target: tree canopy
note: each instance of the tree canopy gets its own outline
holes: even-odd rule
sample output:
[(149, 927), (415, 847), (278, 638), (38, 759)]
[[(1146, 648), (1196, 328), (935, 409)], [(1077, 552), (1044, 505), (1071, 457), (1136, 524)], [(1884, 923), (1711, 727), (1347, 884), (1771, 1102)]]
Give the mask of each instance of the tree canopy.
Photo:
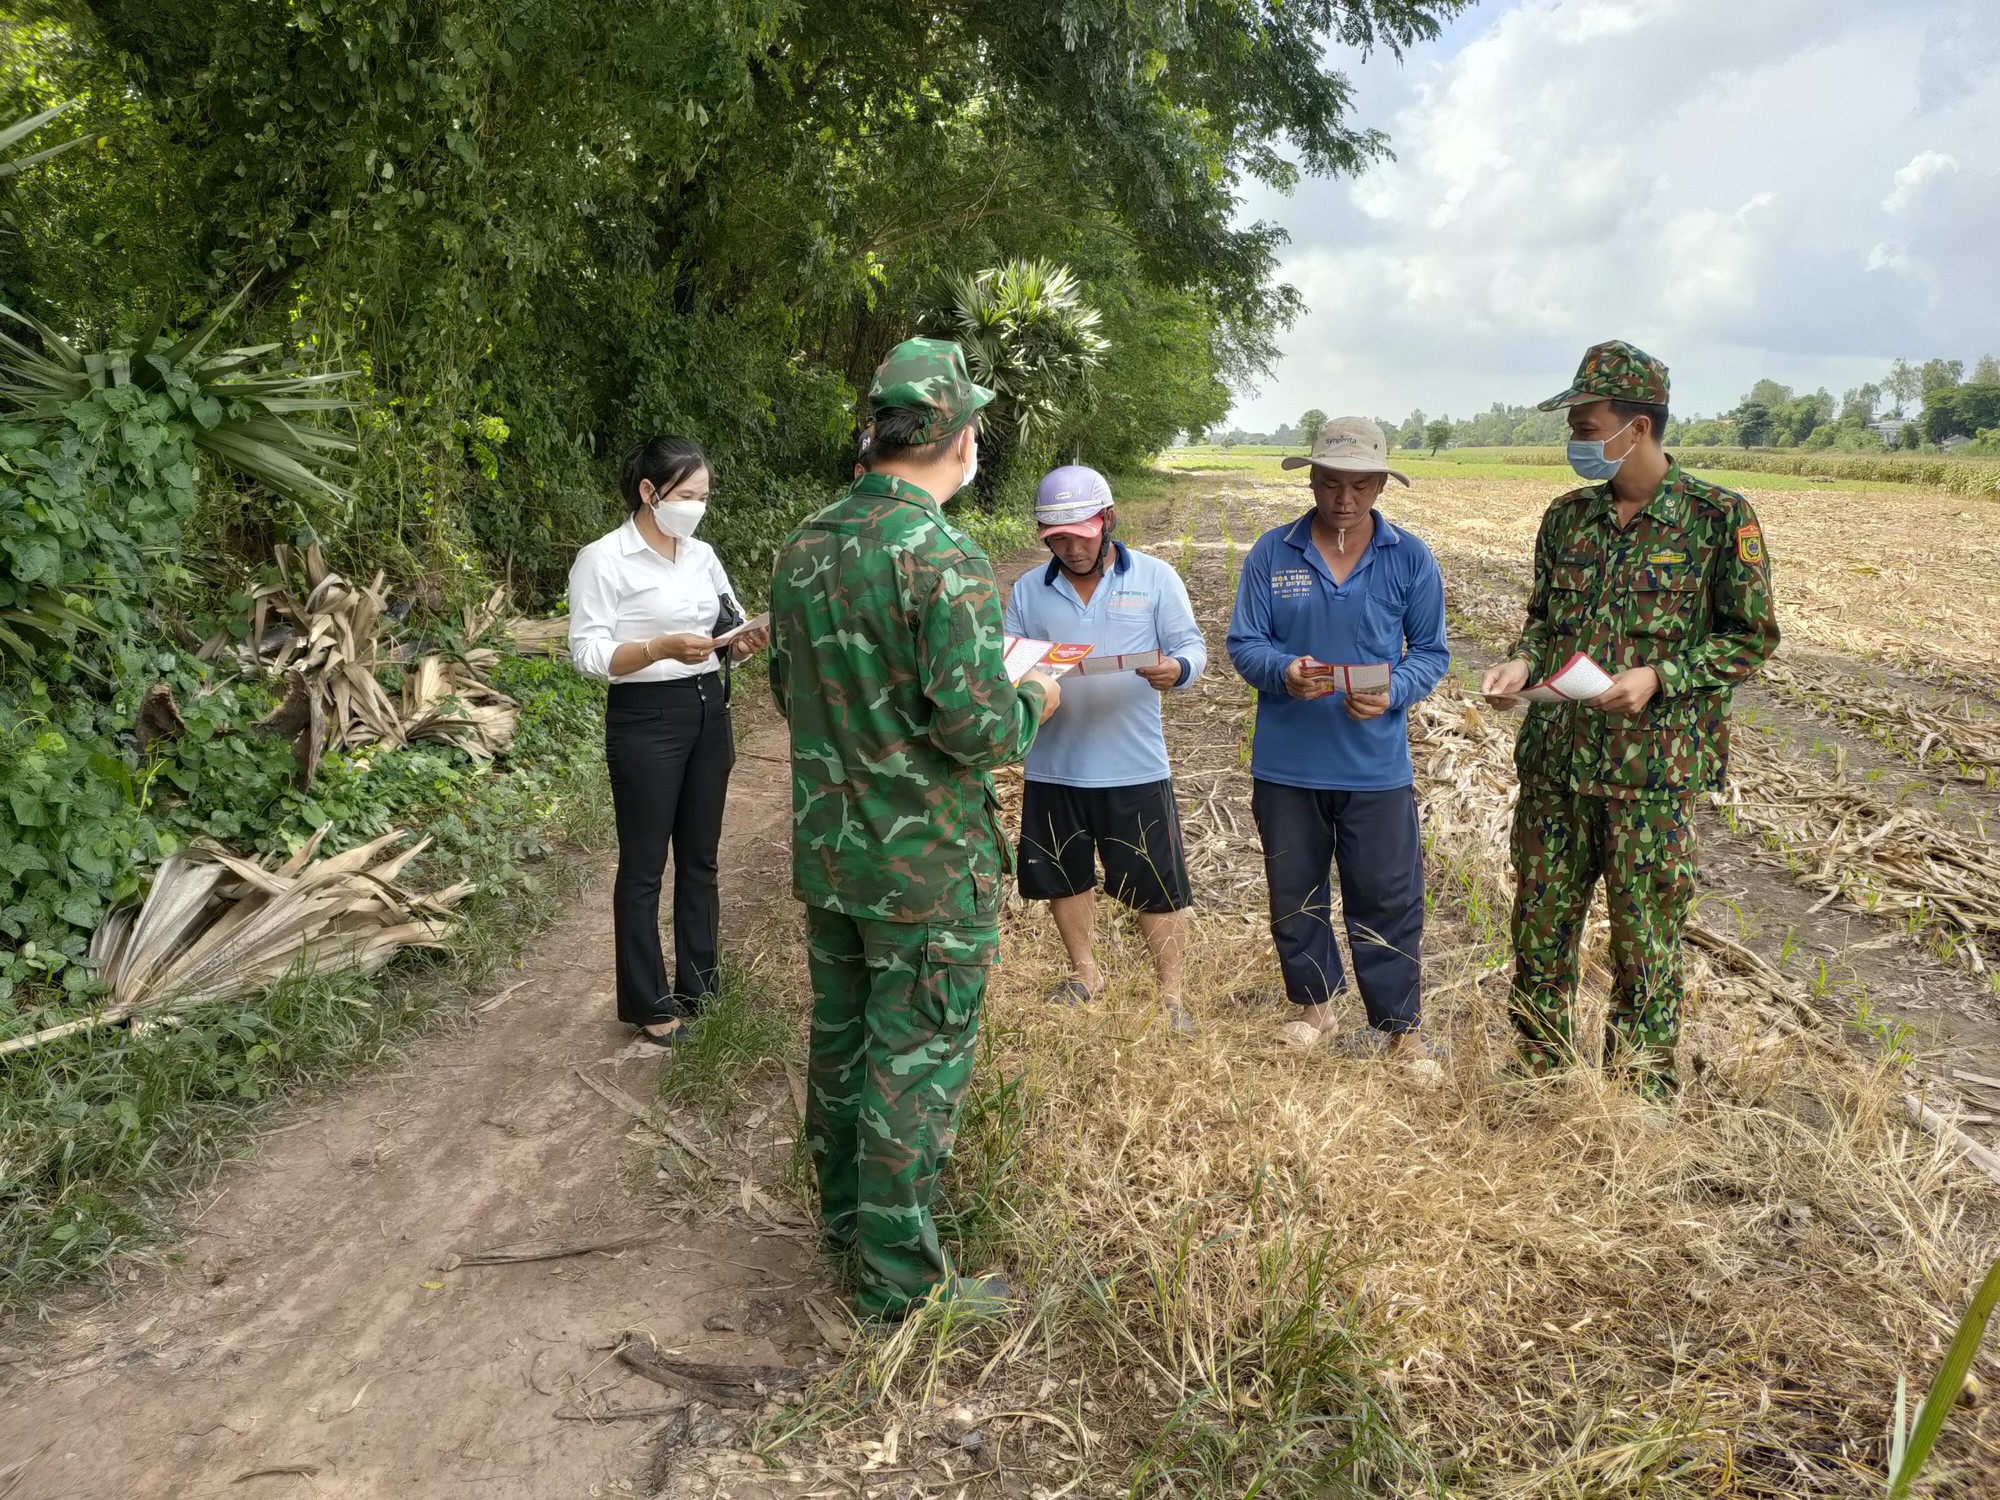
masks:
[(573, 547), (606, 522), (608, 459), (638, 434), (668, 428), (698, 437), (716, 456), (721, 541), (748, 562), (843, 469), (859, 391), (875, 361), (961, 278), (1033, 255), (1070, 267), (1106, 341), (1086, 419), (1050, 439), (1090, 460), (1122, 465), (1225, 414), (1231, 387), (1264, 369), (1299, 297), (1273, 278), (1280, 231), (1237, 214), (1244, 186), (1359, 169), (1385, 153), (1384, 137), (1353, 118), (1351, 84), (1326, 61), (1325, 39), (1400, 53), (1468, 0), (976, 1), (898, 9), (843, 0), (661, 0), (617, 6), (533, 0), (322, 0), (296, 7), (255, 0), (82, 0), (1, 6), (0, 121), (68, 103), (73, 121), (105, 138), (7, 183), (0, 239), (0, 297), (64, 330), (107, 332), (158, 316), (189, 326), (254, 278), (244, 330), (362, 372), (354, 509), (338, 515), (253, 491), (215, 497), (196, 524), (246, 557), (304, 521), (340, 548), (358, 536), (454, 591), (503, 572), (531, 590), (556, 591)]

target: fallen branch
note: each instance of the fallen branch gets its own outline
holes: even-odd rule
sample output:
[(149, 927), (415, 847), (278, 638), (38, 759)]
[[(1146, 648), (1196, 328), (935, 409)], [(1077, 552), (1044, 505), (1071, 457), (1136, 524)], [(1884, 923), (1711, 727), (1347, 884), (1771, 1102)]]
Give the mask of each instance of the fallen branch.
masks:
[[(756, 1366), (717, 1366), (671, 1359), (642, 1343), (628, 1342), (617, 1351), (617, 1358), (630, 1369), (657, 1384), (684, 1391), (716, 1406), (747, 1410), (761, 1404), (769, 1390), (800, 1388), (804, 1383), (805, 1372), (788, 1367)], [(702, 1372), (721, 1373), (722, 1379), (705, 1378)]]
[(88, 1017), (56, 1025), (23, 1035), (0, 1041), (0, 1056), (33, 1049), (66, 1036), (89, 1030), (115, 1025), (128, 1019), (133, 1012), (133, 1006), (126, 1005), (112, 1007)]
[(641, 1407), (616, 1408), (598, 1412), (584, 1411), (569, 1407), (560, 1408), (552, 1414), (560, 1420), (602, 1421), (639, 1420), (674, 1414), (685, 1409), (693, 1398), (683, 1391), (678, 1401), (672, 1400), (660, 1405)]
[(669, 1231), (665, 1227), (602, 1239), (570, 1241), (533, 1240), (462, 1253), (459, 1258), (460, 1266), (499, 1265), (551, 1260), (593, 1253), (620, 1250), (660, 1239)]
[(682, 1150), (705, 1164), (713, 1165), (709, 1155), (671, 1124), (658, 1118), (653, 1110), (616, 1085), (587, 1074), (579, 1065), (572, 1065), (572, 1070), (585, 1085), (628, 1114), (657, 1131)]

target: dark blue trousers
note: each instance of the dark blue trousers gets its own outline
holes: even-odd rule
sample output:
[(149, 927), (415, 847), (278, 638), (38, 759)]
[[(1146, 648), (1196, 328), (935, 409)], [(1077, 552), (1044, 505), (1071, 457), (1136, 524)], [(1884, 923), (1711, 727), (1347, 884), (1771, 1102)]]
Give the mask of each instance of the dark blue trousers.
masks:
[(1300, 788), (1258, 779), (1253, 784), (1253, 810), (1263, 847), (1273, 935), (1288, 998), (1297, 1004), (1318, 1004), (1347, 991), (1347, 979), (1331, 918), (1332, 870), (1337, 870), (1348, 946), (1370, 1026), (1396, 1034), (1418, 1027), (1421, 1011), (1421, 943), (1425, 904), (1422, 848), (1413, 786), (1379, 793)]

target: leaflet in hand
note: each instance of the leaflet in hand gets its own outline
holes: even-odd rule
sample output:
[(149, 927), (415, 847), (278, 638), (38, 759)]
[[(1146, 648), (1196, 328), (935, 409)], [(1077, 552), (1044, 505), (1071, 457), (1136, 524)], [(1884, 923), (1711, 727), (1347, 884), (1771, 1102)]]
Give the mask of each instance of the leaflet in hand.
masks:
[(1301, 662), (1300, 674), (1309, 681), (1329, 682), (1334, 693), (1347, 692), (1381, 693), (1390, 690), (1393, 669), (1386, 663), (1340, 664), (1321, 662), (1306, 656)]
[(1018, 683), (1032, 670), (1039, 668), (1053, 676), (1061, 676), (1092, 652), (1093, 648), (1087, 644), (1060, 643), (1008, 635), (1004, 637), (1004, 662), (1011, 682)]
[(713, 644), (718, 650), (728, 646), (740, 636), (748, 632), (768, 627), (770, 620), (769, 612), (765, 612), (714, 638)]
[(1117, 654), (1092, 654), (1075, 663), (1075, 669), (1079, 676), (1108, 675), (1135, 672), (1160, 665), (1168, 659), (1158, 649), (1138, 652)]
[(1584, 654), (1579, 653), (1572, 656), (1562, 668), (1543, 682), (1506, 696), (1532, 703), (1588, 702), (1600, 696), (1612, 686), (1612, 678)]

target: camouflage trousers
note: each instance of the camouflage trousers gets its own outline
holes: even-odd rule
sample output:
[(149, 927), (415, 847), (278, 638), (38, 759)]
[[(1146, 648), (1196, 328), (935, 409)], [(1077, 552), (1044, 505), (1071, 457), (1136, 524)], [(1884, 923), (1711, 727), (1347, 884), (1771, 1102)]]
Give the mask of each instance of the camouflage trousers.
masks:
[(970, 1075), (987, 977), (998, 948), (997, 927), (874, 921), (807, 906), (807, 938), (814, 999), (805, 1128), (820, 1190), (823, 1228), (831, 1249), (859, 1253), (859, 1308), (864, 1316), (894, 1315), (950, 1274), (930, 1207), (936, 1179), (952, 1151), (960, 1108)]
[(1610, 931), (1611, 990), (1605, 1046), (1606, 1063), (1652, 1095), (1668, 1095), (1679, 1086), (1674, 1056), (1679, 1034), (1682, 993), (1681, 938), (1694, 887), (1693, 798), (1653, 800), (1598, 797), (1524, 782), (1513, 823), (1510, 851), (1518, 882), (1511, 929), (1516, 963), (1509, 1003), (1527, 1070), (1540, 1074), (1575, 1061), (1574, 1010), (1579, 943), (1595, 883), (1605, 882)]

